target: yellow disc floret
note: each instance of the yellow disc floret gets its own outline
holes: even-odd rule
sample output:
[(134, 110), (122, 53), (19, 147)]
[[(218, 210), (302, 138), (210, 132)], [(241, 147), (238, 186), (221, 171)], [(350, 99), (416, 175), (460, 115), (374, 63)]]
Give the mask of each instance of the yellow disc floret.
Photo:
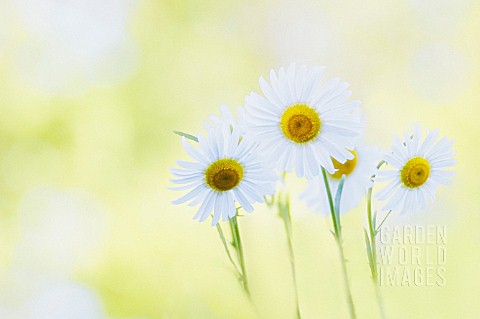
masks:
[(217, 191), (221, 192), (230, 190), (234, 188), (239, 184), (243, 177), (244, 170), (242, 165), (234, 159), (227, 159), (220, 159), (210, 164), (205, 172), (205, 176), (206, 182), (211, 188)]
[(344, 163), (343, 164), (332, 158), (332, 161), (335, 169), (337, 169), (337, 170), (334, 174), (330, 174), (331, 177), (336, 179), (340, 179), (344, 174), (348, 176), (350, 174), (353, 172), (357, 164), (358, 160), (358, 156), (356, 152), (354, 151), (349, 151), (354, 155), (354, 159), (348, 160)]
[(421, 157), (414, 157), (408, 161), (403, 167), (401, 171), (401, 180), (404, 185), (409, 188), (415, 188), (419, 187), (425, 183), (430, 175), (430, 164), (425, 158)]
[(294, 104), (286, 109), (281, 118), (280, 126), (284, 135), (289, 139), (297, 143), (306, 143), (317, 137), (321, 127), (321, 120), (316, 110), (305, 104)]

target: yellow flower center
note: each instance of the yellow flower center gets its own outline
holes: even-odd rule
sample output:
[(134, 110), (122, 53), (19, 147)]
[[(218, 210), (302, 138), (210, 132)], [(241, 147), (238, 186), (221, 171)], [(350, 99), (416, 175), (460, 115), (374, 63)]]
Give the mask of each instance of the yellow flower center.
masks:
[(280, 126), (285, 136), (289, 139), (297, 143), (305, 143), (310, 141), (316, 137), (320, 131), (321, 125), (321, 121), (317, 112), (309, 106), (305, 104), (294, 104), (285, 110), (281, 118)]
[(336, 179), (340, 179), (344, 174), (348, 176), (350, 174), (353, 172), (357, 164), (358, 160), (358, 156), (356, 152), (354, 151), (349, 151), (354, 155), (354, 159), (348, 160), (344, 163), (343, 164), (337, 161), (336, 159), (332, 158), (332, 161), (335, 169), (337, 169), (337, 170), (334, 174), (330, 174), (331, 177)]
[(416, 157), (409, 160), (403, 167), (401, 171), (401, 180), (404, 185), (409, 188), (416, 188), (424, 184), (427, 180), (430, 174), (430, 165), (428, 161), (424, 158), (420, 157)]
[(243, 177), (243, 166), (235, 160), (231, 159), (221, 159), (211, 163), (205, 172), (206, 183), (213, 189), (220, 192), (230, 190), (234, 188), (239, 184)]

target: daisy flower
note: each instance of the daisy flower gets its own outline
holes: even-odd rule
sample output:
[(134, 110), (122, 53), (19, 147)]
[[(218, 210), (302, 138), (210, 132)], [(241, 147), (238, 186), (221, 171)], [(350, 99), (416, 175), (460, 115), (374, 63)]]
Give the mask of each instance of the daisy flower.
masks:
[[(334, 166), (337, 171), (333, 174), (328, 174), (329, 184), (333, 195), (335, 196), (340, 181), (343, 175), (345, 175), (345, 180), (340, 205), (340, 213), (346, 213), (356, 207), (364, 196), (367, 189), (372, 186), (371, 176), (375, 174), (376, 170), (376, 166), (380, 157), (378, 148), (373, 146), (368, 147), (364, 146), (360, 146), (350, 153), (354, 154), (354, 158), (342, 164), (333, 159)], [(308, 185), (306, 189), (300, 196), (313, 210), (322, 214), (329, 215), (330, 211), (327, 194), (324, 182), (322, 176), (317, 176), (308, 181)]]
[(175, 204), (180, 204), (190, 201), (189, 206), (201, 204), (194, 218), (203, 223), (213, 212), (212, 226), (216, 225), (221, 217), (223, 221), (236, 216), (236, 202), (247, 212), (253, 212), (252, 204), (256, 202), (264, 202), (264, 195), (270, 195), (275, 192), (274, 183), (277, 178), (271, 169), (266, 168), (256, 152), (257, 143), (249, 138), (241, 136), (237, 128), (229, 125), (223, 124), (216, 127), (211, 127), (207, 136), (199, 134), (198, 139), (199, 149), (195, 148), (182, 136), (182, 143), (185, 151), (193, 158), (194, 162), (176, 161), (180, 168), (172, 168), (171, 171), (175, 178), (170, 182), (183, 185), (172, 189), (177, 190), (190, 190), (188, 193), (173, 202)]
[(454, 152), (451, 148), (454, 142), (445, 136), (436, 143), (439, 133), (437, 129), (428, 133), (423, 143), (419, 143), (422, 137), (422, 133), (419, 127), (415, 127), (414, 134), (410, 136), (404, 132), (404, 142), (397, 137), (395, 138), (391, 154), (385, 155), (385, 162), (395, 170), (383, 170), (379, 171), (377, 181), (387, 181), (388, 183), (376, 196), (380, 201), (388, 201), (383, 208), (386, 210), (391, 210), (403, 212), (411, 211), (424, 210), (428, 202), (433, 200), (435, 195), (435, 191), (438, 185), (449, 183), (454, 173), (444, 169), (457, 164), (453, 158)]
[(290, 172), (294, 169), (298, 177), (311, 177), (319, 175), (321, 165), (331, 174), (336, 173), (332, 158), (343, 164), (347, 159), (353, 159), (353, 154), (348, 150), (354, 148), (354, 143), (360, 132), (361, 127), (358, 109), (360, 101), (347, 102), (352, 92), (347, 90), (348, 84), (336, 78), (332, 79), (320, 86), (320, 82), (324, 67), (315, 67), (308, 71), (305, 66), (298, 68), (293, 64), (286, 69), (282, 68), (276, 73), (273, 69), (270, 73), (270, 85), (261, 77), (259, 83), (264, 96), (254, 93), (246, 97), (246, 106), (247, 120), (252, 135), (259, 140), (261, 149), (270, 162), (274, 163), (281, 172)]
[(239, 131), (240, 135), (245, 136), (247, 133), (247, 129), (245, 111), (244, 107), (237, 107), (237, 117), (236, 119), (229, 107), (225, 105), (221, 105), (220, 110), (221, 112), (221, 116), (214, 115), (210, 115), (209, 120), (205, 122), (205, 127), (207, 131), (219, 125), (226, 124), (232, 127), (236, 127)]

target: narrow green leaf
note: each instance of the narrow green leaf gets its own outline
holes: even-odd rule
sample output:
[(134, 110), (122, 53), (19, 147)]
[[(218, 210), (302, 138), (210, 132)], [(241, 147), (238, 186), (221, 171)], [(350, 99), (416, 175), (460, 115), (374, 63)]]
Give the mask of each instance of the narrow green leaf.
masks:
[(335, 197), (335, 211), (336, 217), (339, 222), (340, 219), (340, 206), (341, 198), (345, 181), (346, 177), (345, 175), (342, 175), (342, 177), (339, 183)]
[(283, 194), (286, 196), (282, 196), (280, 192), (277, 197), (277, 201), (278, 216), (283, 220), (286, 230), (287, 234), (291, 235), (291, 224), (290, 207), (289, 198), (288, 194)]
[(173, 133), (178, 134), (176, 135), (182, 136), (193, 141), (198, 142), (198, 138), (196, 136), (186, 133), (179, 131), (173, 131)]
[(375, 228), (375, 235), (377, 235), (380, 231), (381, 228), (386, 220), (391, 213), (392, 211), (393, 210), (389, 210), (388, 212), (378, 227), (379, 228)]
[(367, 230), (364, 227), (365, 244), (366, 242), (367, 254), (368, 258), (370, 267), (372, 270), (373, 272), (373, 265), (372, 250), (370, 241)]
[(330, 232), (333, 236), (335, 239), (336, 241), (337, 239), (337, 237), (334, 231), (330, 230)]
[(243, 279), (239, 270), (230, 253), (230, 251), (227, 244), (226, 239), (223, 232), (221, 227), (219, 223), (217, 223), (216, 227), (223, 245), (228, 258), (233, 266), (237, 276), (238, 276), (239, 280)]
[(275, 195), (267, 196), (266, 194), (264, 197), (266, 205), (268, 206), (266, 207), (273, 207), (273, 206), (275, 202)]

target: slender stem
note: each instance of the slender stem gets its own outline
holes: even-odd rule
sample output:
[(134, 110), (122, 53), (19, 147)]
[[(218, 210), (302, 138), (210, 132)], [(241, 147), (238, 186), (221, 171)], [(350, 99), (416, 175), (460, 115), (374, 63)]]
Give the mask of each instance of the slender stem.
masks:
[(379, 308), (380, 314), (380, 318), (385, 319), (386, 317), (384, 305), (382, 296), (380, 292), (380, 288), (378, 283), (378, 279), (373, 277), (372, 276), (373, 284), (375, 289), (375, 293), (377, 301)]
[[(378, 283), (378, 275), (376, 249), (376, 236), (380, 228), (383, 224), (390, 213), (390, 211), (377, 229), (375, 226), (376, 224), (376, 216), (372, 218), (372, 199), (373, 185), (369, 188), (367, 194), (367, 215), (369, 231), (370, 256), (369, 257), (371, 273), (373, 278), (374, 278), (374, 282)], [(377, 168), (378, 170), (386, 162), (382, 160), (378, 163)], [(371, 179), (374, 183), (376, 175), (372, 175)]]
[(296, 276), (295, 258), (294, 255), (293, 248), (290, 236), (288, 236), (288, 244), (290, 259), (291, 268), (292, 272), (292, 276), (294, 285), (294, 289), (296, 308), (296, 315), (298, 319), (301, 319), (301, 317), (299, 301), (298, 286)]
[[(386, 316), (378, 280), (378, 267), (377, 256), (376, 237), (382, 226), (392, 211), (390, 210), (387, 214), (382, 221), (378, 227), (376, 227), (376, 214), (372, 217), (372, 200), (373, 184), (372, 187), (368, 189), (367, 196), (367, 215), (369, 231), (368, 240), (368, 244), (370, 249), (367, 249), (367, 254), (369, 254), (369, 263), (371, 271), (372, 277), (372, 281), (374, 286), (377, 302), (379, 306), (380, 316), (382, 319), (386, 318)], [(376, 166), (378, 170), (386, 161), (382, 161)], [(373, 183), (375, 180), (376, 174), (371, 177)]]
[(343, 277), (344, 277), (345, 290), (347, 294), (347, 298), (350, 315), (351, 319), (355, 319), (356, 317), (355, 309), (352, 295), (349, 281), (348, 274), (346, 266), (346, 261), (343, 248), (342, 242), (337, 238), (336, 240), (338, 247), (340, 255), (342, 268)]
[(372, 195), (372, 188), (369, 188), (367, 194), (367, 213), (369, 232), (370, 249), (371, 259), (370, 266), (372, 277), (376, 283), (378, 276), (377, 270), (376, 247), (376, 235), (374, 227), (374, 221), (372, 217), (371, 201)]
[(244, 288), (248, 295), (250, 295), (248, 284), (246, 269), (245, 265), (244, 254), (241, 239), (237, 220), (237, 216), (234, 217), (229, 219), (234, 245), (236, 249), (238, 258), (240, 265), (242, 276), (243, 277), (241, 277)]
[(332, 196), (327, 177), (325, 169), (322, 166), (322, 174), (325, 186), (327, 193), (331, 215), (334, 228), (334, 234), (335, 238), (339, 251), (341, 261), (343, 278), (344, 278), (345, 289), (347, 296), (347, 300), (350, 316), (353, 319), (357, 318), (356, 317), (355, 309), (348, 276), (348, 275), (343, 247), (343, 241), (340, 229), (341, 229), (340, 221), (337, 218), (337, 214), (335, 213), (335, 209)]
[(300, 311), (299, 300), (298, 288), (296, 276), (295, 258), (294, 253), (292, 241), (292, 227), (290, 209), (290, 203), (289, 196), (287, 193), (285, 203), (283, 203), (279, 193), (278, 198), (278, 212), (280, 216), (284, 223), (289, 253), (290, 264), (291, 268), (294, 287), (295, 300), (296, 306), (296, 315), (297, 319), (301, 319), (301, 315)]
[[(245, 264), (244, 259), (243, 248), (241, 243), (240, 234), (237, 221), (237, 216), (234, 217), (229, 219), (231, 232), (232, 232), (233, 242), (235, 248), (237, 252), (237, 256), (240, 263), (241, 269), (241, 273), (239, 270), (231, 255), (222, 230), (220, 225), (217, 223), (217, 228), (218, 232), (223, 244), (228, 257), (241, 281), (246, 292), (250, 298), (250, 294), (248, 286)], [(196, 142), (200, 142), (196, 136), (184, 132), (178, 131), (172, 131), (176, 134)], [(273, 197), (272, 200), (273, 203)], [(238, 208), (237, 211), (238, 214)]]
[(242, 276), (242, 275), (240, 271), (237, 266), (232, 257), (229, 249), (223, 232), (221, 227), (219, 223), (217, 223), (216, 227), (223, 245), (228, 258), (233, 266), (235, 271), (237, 275), (241, 280)]
[(322, 174), (327, 194), (332, 220), (333, 225), (336, 238), (340, 238), (340, 232), (339, 227), (337, 223), (337, 220), (332, 196), (331, 191), (326, 173), (326, 171), (322, 166)]

